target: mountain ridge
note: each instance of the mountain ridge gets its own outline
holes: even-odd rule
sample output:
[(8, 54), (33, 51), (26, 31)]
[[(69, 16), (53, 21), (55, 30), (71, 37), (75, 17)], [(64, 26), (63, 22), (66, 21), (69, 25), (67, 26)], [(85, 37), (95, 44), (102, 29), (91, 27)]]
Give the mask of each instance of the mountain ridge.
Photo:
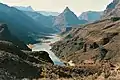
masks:
[(55, 16), (54, 23), (53, 25), (59, 29), (61, 30), (63, 28), (68, 27), (72, 27), (74, 25), (84, 24), (88, 22), (85, 20), (79, 20), (78, 17), (73, 13), (75, 12), (73, 12), (67, 7), (66, 7), (63, 12), (56, 17)]
[(102, 15), (103, 15), (103, 11), (88, 11), (81, 13), (81, 14), (78, 18), (81, 20), (87, 20), (89, 22), (93, 22), (101, 19)]
[(14, 7), (22, 11), (27, 11), (36, 12), (41, 14), (45, 16), (56, 16), (60, 14), (57, 12), (44, 11), (38, 11), (34, 10), (31, 6), (23, 7), (25, 6), (11, 6)]
[[(37, 37), (36, 35), (47, 35), (48, 33), (52, 33), (55, 31), (51, 28), (47, 27), (43, 25), (39, 22), (39, 23), (36, 22), (30, 17), (21, 11), (16, 9), (17, 8), (7, 6), (7, 5), (0, 3), (0, 15), (1, 13), (0, 18), (0, 22), (5, 23), (9, 25), (9, 27), (8, 27), (11, 33), (12, 34), (13, 34), (18, 37), (18, 38), (26, 43), (33, 43), (37, 41), (33, 40)], [(23, 28), (20, 27), (25, 27)], [(17, 23), (17, 27), (16, 25)], [(34, 39), (33, 38), (34, 36)]]

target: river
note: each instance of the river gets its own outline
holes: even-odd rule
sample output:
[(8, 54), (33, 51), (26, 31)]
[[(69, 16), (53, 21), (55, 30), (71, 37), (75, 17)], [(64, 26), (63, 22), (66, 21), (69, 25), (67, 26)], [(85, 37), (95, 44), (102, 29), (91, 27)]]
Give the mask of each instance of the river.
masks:
[(60, 66), (64, 65), (63, 62), (61, 62), (59, 58), (50, 50), (51, 48), (50, 44), (52, 43), (56, 43), (55, 42), (60, 40), (61, 38), (59, 36), (55, 35), (51, 36), (48, 36), (52, 38), (51, 39), (47, 39), (43, 41), (49, 42), (51, 43), (38, 43), (33, 45), (32, 51), (44, 51), (48, 52), (50, 57), (54, 63), (56, 65), (60, 65)]

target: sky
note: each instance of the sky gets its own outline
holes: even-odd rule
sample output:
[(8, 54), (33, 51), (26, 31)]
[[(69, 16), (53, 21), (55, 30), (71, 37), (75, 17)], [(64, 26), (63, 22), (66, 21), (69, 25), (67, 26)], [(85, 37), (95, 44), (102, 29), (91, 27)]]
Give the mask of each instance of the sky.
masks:
[(1, 2), (10, 6), (32, 6), (33, 9), (39, 11), (48, 11), (57, 12), (61, 12), (66, 8), (64, 7), (69, 7), (76, 15), (80, 15), (82, 12), (89, 11), (89, 10), (92, 11), (101, 11), (105, 9), (106, 7), (112, 0), (0, 0)]

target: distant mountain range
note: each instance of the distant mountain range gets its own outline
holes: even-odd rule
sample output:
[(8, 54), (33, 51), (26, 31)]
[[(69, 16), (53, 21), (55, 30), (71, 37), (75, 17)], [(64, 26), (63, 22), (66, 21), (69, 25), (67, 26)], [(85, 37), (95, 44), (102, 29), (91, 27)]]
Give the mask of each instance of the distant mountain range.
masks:
[(25, 7), (21, 6), (12, 6), (22, 11), (28, 11), (33, 12), (37, 12), (45, 16), (57, 16), (61, 13), (55, 12), (43, 11), (38, 11), (32, 10), (34, 9), (30, 6)]
[[(38, 17), (41, 18), (41, 15), (43, 19), (43, 15), (45, 18), (45, 16), (50, 17), (52, 17), (52, 20), (53, 20), (54, 16), (55, 17), (55, 19), (56, 20), (51, 22), (53, 22), (55, 26), (56, 22), (56, 21), (60, 15), (62, 15), (63, 14), (64, 16), (64, 13), (66, 14), (70, 13), (69, 14), (69, 18), (70, 17), (72, 13), (73, 16), (73, 13), (76, 18), (77, 19), (77, 17), (74, 13), (75, 12), (73, 12), (67, 7), (69, 10), (68, 11), (67, 10), (62, 11), (64, 12), (63, 13), (61, 13), (55, 12), (42, 11), (38, 11), (32, 10), (34, 9), (30, 6), (26, 7), (20, 6), (13, 6), (16, 8), (22, 11), (23, 11), (28, 14), (28, 15), (34, 17), (32, 15), (32, 13), (35, 13), (40, 16)], [(100, 12), (94, 11), (85, 11), (87, 12), (83, 12), (78, 18), (79, 18), (79, 22), (78, 20), (75, 22), (77, 23), (72, 24), (74, 23), (68, 22), (73, 25), (76, 24), (74, 25), (78, 24), (82, 24), (81, 23), (83, 24), (87, 22), (85, 21), (89, 22), (93, 22), (100, 19), (103, 13), (103, 11), (98, 11)], [(67, 11), (67, 12), (68, 13), (66, 13), (64, 11), (66, 11)], [(39, 21), (44, 20), (42, 19)], [(55, 16), (59, 16), (58, 17), (56, 17)], [(34, 15), (36, 14), (33, 14)]]
[(94, 11), (86, 11), (88, 12), (83, 12), (79, 17), (80, 20), (87, 20), (89, 22), (93, 22), (97, 20), (100, 20), (102, 15), (103, 15), (103, 11), (98, 11), (100, 12)]
[[(27, 6), (29, 7), (19, 7), (21, 6), (18, 7), (16, 6), (14, 7), (20, 10), (24, 13), (30, 17), (38, 23), (40, 23), (45, 26), (53, 29), (58, 32), (58, 30), (53, 26), (54, 22), (54, 17), (56, 16), (51, 16), (55, 14), (48, 15), (50, 16), (47, 15), (47, 16), (40, 13), (42, 11), (35, 11), (31, 8), (33, 7)], [(49, 12), (48, 11), (48, 13), (49, 13)], [(46, 12), (46, 14), (47, 14), (47, 13)]]
[(33, 11), (34, 12), (33, 8), (30, 6), (25, 7), (23, 6), (12, 6), (14, 7), (18, 9), (18, 10), (27, 11)]
[[(82, 24), (87, 24), (89, 22), (94, 21), (99, 19), (101, 15), (101, 12), (87, 12), (83, 13), (79, 18), (80, 18), (79, 20), (78, 18), (68, 7), (61, 13), (60, 14), (55, 12), (55, 15), (54, 12), (51, 12), (42, 11), (43, 12), (42, 14), (41, 11), (35, 11), (34, 11), (31, 6), (26, 7), (18, 6), (10, 7), (4, 4), (0, 3), (0, 22), (5, 23), (7, 24), (9, 29), (11, 33), (18, 37), (18, 38), (26, 43), (30, 43), (37, 42), (33, 39), (35, 39), (39, 36), (38, 35), (40, 36), (38, 37), (48, 35), (52, 33), (52, 34), (60, 31), (65, 29), (69, 27), (75, 27)], [(43, 14), (43, 13), (45, 12), (45, 14)], [(95, 16), (99, 15), (98, 16), (98, 17)], [(88, 15), (83, 15), (86, 14)], [(95, 18), (90, 18), (93, 17)], [(46, 14), (48, 15), (45, 15)]]
[[(27, 43), (30, 43), (35, 41), (34, 39), (35, 39), (36, 35), (44, 35), (55, 32), (52, 28), (48, 27), (45, 26), (40, 23), (42, 22), (37, 23), (39, 22), (37, 22), (33, 19), (21, 11), (13, 7), (10, 7), (4, 4), (0, 3), (0, 22), (2, 23), (4, 23), (8, 24), (8, 27), (12, 34), (13, 34), (19, 38), (21, 40)], [(34, 38), (33, 40), (33, 36)]]
[[(87, 21), (85, 20), (79, 20), (77, 16), (67, 7), (63, 12), (64, 13), (59, 14), (59, 13), (51, 14), (54, 13), (53, 11), (52, 13), (50, 12), (42, 11), (42, 14), (41, 11), (34, 11), (30, 6), (26, 7), (22, 7), (21, 8), (19, 7), (15, 7), (20, 10), (35, 20), (35, 21), (40, 22), (45, 26), (54, 28), (56, 31), (62, 31), (60, 30), (69, 26), (70, 27), (71, 27), (75, 25), (77, 25), (87, 23)], [(65, 20), (60, 20), (63, 19)], [(29, 8), (31, 9), (28, 9)]]
[(57, 16), (61, 13), (55, 12), (43, 11), (37, 11), (41, 14), (47, 16)]

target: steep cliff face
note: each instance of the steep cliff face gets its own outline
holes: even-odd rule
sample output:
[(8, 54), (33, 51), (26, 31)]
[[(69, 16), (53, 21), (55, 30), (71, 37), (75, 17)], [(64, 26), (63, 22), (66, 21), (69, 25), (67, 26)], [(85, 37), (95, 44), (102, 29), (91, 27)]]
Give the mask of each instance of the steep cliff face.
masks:
[(105, 11), (104, 12), (103, 18), (118, 17), (120, 16), (120, 0), (113, 0), (113, 2), (112, 2), (107, 6)]
[(2, 40), (12, 42), (22, 50), (32, 50), (30, 49), (26, 46), (27, 45), (23, 43), (25, 42), (20, 41), (17, 37), (13, 36), (8, 29), (8, 26), (5, 24), (0, 24), (0, 40)]
[(70, 31), (70, 32), (66, 37), (66, 38), (60, 41), (53, 44), (53, 48), (52, 49), (58, 57), (63, 59), (66, 60), (72, 60), (77, 64), (81, 63), (83, 60), (87, 60), (91, 59), (96, 60), (109, 60), (113, 62), (119, 62), (120, 60), (119, 61), (120, 54), (119, 56), (120, 50), (120, 46), (119, 48), (120, 42), (119, 44), (120, 37), (120, 33), (119, 29), (120, 25), (120, 21), (114, 21), (110, 19), (106, 20), (99, 21), (91, 24), (89, 24), (84, 26), (84, 28), (76, 28)]

